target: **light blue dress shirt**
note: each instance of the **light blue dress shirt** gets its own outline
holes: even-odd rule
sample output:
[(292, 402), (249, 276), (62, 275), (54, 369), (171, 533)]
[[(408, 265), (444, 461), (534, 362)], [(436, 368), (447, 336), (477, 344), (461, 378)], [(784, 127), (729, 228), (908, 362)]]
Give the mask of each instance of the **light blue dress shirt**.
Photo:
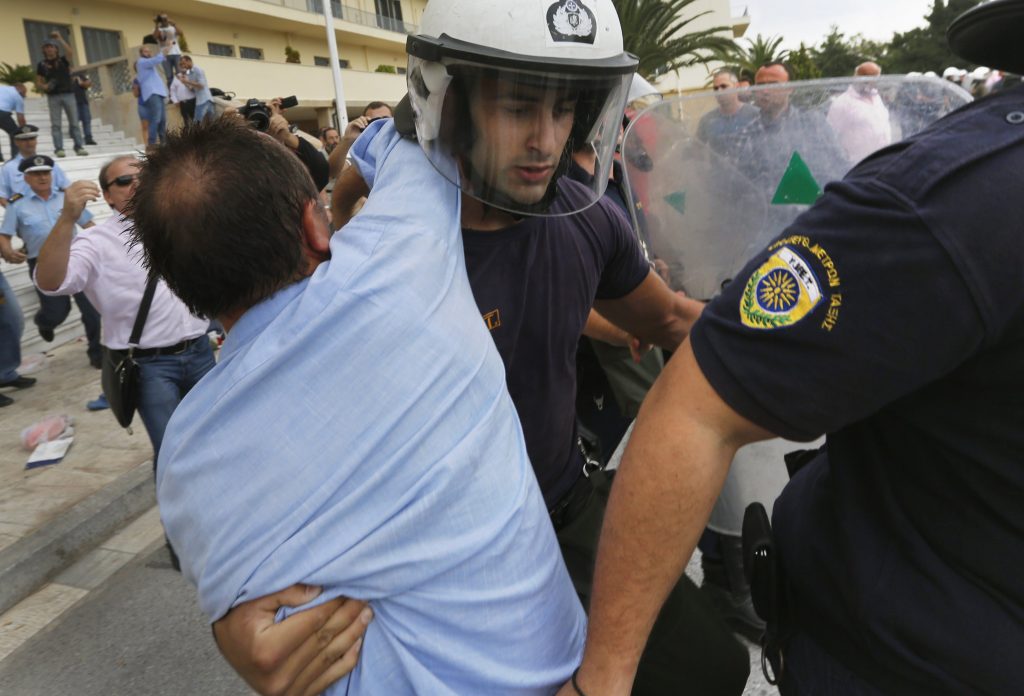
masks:
[(139, 58), (136, 64), (140, 89), (140, 97), (144, 103), (151, 95), (156, 94), (165, 97), (169, 96), (163, 65), (166, 59), (162, 51), (149, 58)]
[(507, 393), (501, 359), (479, 315), (466, 275), (461, 239), (459, 190), (436, 173), (418, 146), (396, 135), (391, 119), (373, 123), (354, 145), (353, 159), (374, 190), (361, 213), (331, 238), (331, 257), (311, 277), (288, 287), (246, 312), (228, 334), (219, 364), (180, 403), (165, 434), (157, 476), (158, 500), (165, 528), (182, 561), (184, 576), (198, 585), (200, 607), (214, 621), (234, 605), (301, 582), (324, 586), (321, 601), (341, 595), (369, 600), (376, 617), (367, 630), (358, 667), (327, 693), (399, 695), (551, 694), (569, 677), (581, 657), (586, 620), (565, 568), (527, 454), (515, 408)]
[[(31, 192), (31, 188), (24, 180), (24, 174), (17, 169), (23, 158), (19, 152), (15, 157), (4, 163), (0, 169), (0, 197), (9, 198), (15, 193), (20, 193), (24, 196), (28, 196)], [(71, 183), (65, 172), (55, 163), (52, 171), (53, 179), (53, 191), (61, 191), (67, 188)]]
[(207, 79), (203, 70), (197, 66), (193, 66), (188, 73), (188, 79), (193, 82), (203, 85), (202, 89), (195, 90), (196, 100), (196, 105), (201, 104), (212, 100), (212, 93), (209, 87)]
[(0, 111), (23, 114), (25, 109), (24, 103), (24, 99), (14, 86), (1, 85), (0, 88)]
[[(0, 234), (11, 236), (17, 235), (23, 240), (27, 257), (33, 259), (37, 257), (42, 246), (63, 210), (64, 192), (55, 192), (45, 201), (31, 190), (28, 195), (8, 206), (0, 230)], [(84, 210), (77, 223), (80, 227), (91, 221), (93, 216), (88, 210)]]

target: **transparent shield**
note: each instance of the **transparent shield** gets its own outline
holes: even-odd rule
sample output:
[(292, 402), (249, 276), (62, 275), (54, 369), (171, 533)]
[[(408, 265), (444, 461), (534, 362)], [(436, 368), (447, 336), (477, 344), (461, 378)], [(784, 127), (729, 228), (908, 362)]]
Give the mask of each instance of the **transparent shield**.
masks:
[[(622, 115), (631, 76), (551, 73), (493, 68), (466, 62), (443, 64), (410, 57), (409, 95), (419, 143), (435, 167), (465, 193), (485, 203), (516, 214), (535, 215), (556, 214), (548, 211), (556, 190), (555, 181), (564, 174), (574, 150), (586, 148), (596, 153), (599, 168), (590, 191), (574, 206), (558, 206), (558, 215), (572, 214), (592, 204), (603, 195), (620, 132)], [(453, 157), (458, 166), (453, 170), (450, 164)]]
[(798, 82), (688, 95), (654, 104), (636, 116), (625, 133), (621, 149), (636, 230), (652, 261), (673, 288), (699, 299), (712, 299), (749, 259), (814, 203), (828, 182), (842, 178), (856, 163), (878, 149), (911, 136), (972, 99), (964, 90), (942, 79), (887, 76), (873, 79), (855, 78)]

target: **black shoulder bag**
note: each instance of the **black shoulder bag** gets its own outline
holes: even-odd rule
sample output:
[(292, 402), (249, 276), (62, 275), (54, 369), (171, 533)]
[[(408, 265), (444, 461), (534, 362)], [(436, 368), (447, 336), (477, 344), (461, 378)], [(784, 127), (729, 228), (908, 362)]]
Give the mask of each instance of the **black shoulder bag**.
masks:
[(139, 379), (139, 366), (132, 357), (141, 337), (157, 284), (157, 279), (154, 277), (149, 279), (144, 292), (129, 341), (129, 347), (126, 351), (109, 349), (104, 345), (101, 383), (112, 412), (122, 427), (129, 428), (137, 407)]

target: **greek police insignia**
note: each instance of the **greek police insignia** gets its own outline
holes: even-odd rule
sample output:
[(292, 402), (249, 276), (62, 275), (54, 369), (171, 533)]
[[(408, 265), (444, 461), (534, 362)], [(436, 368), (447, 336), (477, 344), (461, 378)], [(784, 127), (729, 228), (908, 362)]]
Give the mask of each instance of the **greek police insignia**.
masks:
[(580, 0), (562, 0), (551, 5), (547, 12), (547, 21), (552, 40), (556, 43), (581, 43), (594, 44), (597, 32), (596, 19), (592, 11)]
[(769, 330), (781, 328), (795, 324), (813, 311), (823, 298), (822, 288), (810, 265), (791, 247), (783, 246), (753, 273), (746, 285), (740, 301), (740, 314), (742, 323), (749, 328)]

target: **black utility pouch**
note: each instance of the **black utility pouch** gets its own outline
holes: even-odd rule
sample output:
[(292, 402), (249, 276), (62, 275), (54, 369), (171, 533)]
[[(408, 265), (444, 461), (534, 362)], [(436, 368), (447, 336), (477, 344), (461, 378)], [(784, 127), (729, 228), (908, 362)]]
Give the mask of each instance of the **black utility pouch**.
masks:
[(769, 518), (763, 504), (754, 502), (745, 509), (742, 531), (744, 569), (751, 591), (752, 601), (756, 612), (766, 623), (766, 629), (762, 639), (762, 670), (769, 684), (777, 684), (782, 678), (784, 670), (783, 644), (792, 633), (792, 623), (788, 611), (787, 590), (784, 576), (775, 545)]

